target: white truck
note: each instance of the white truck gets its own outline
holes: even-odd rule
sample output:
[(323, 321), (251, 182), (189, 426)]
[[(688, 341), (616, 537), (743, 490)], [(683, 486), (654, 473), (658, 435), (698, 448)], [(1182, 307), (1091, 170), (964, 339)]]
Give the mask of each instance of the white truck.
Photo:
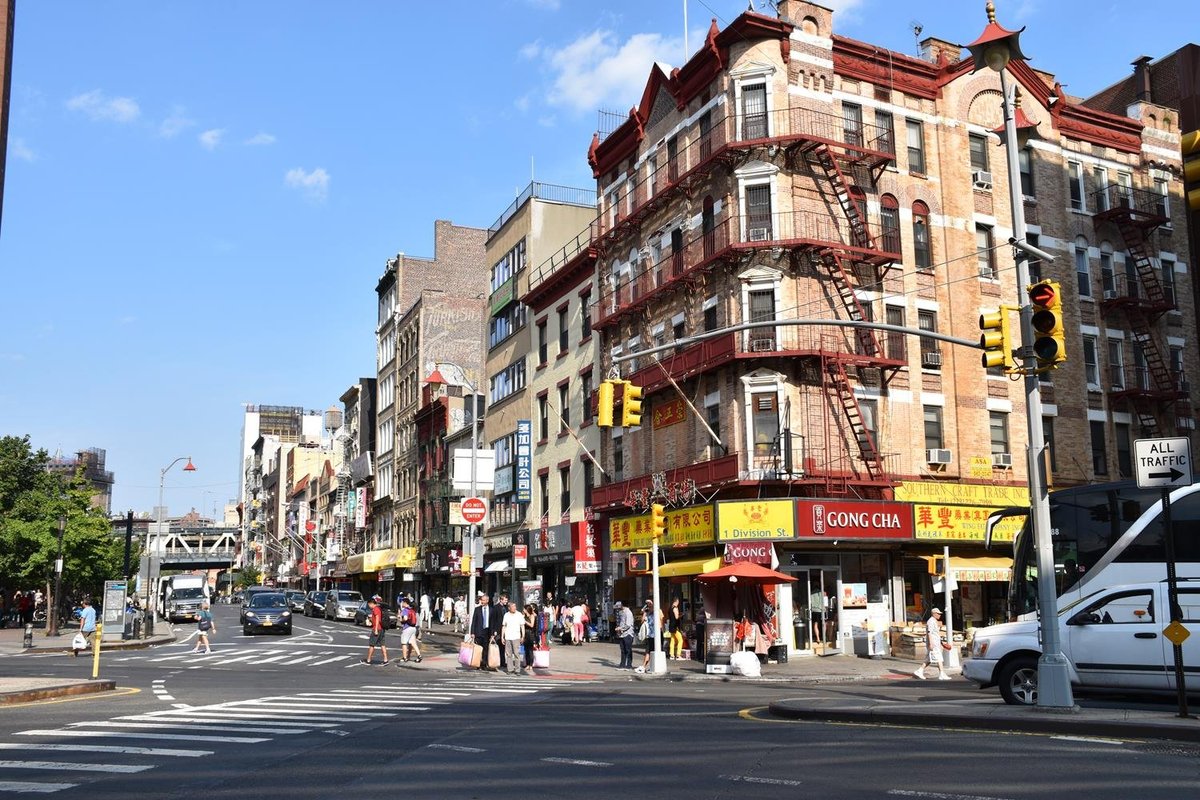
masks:
[(198, 620), (202, 603), (208, 598), (208, 585), (205, 575), (180, 574), (162, 577), (159, 586), (159, 615), (171, 622), (186, 620)]
[[(1059, 611), (1060, 639), (1073, 686), (1155, 693), (1176, 690), (1173, 647), (1163, 632), (1170, 622), (1167, 585), (1165, 580), (1104, 587), (1070, 602)], [(1036, 705), (1038, 688), (1037, 662), (1041, 654), (1038, 620), (1028, 619), (975, 629), (970, 655), (963, 663), (963, 675), (985, 688), (996, 685), (1005, 701), (1011, 704)], [(1180, 579), (1178, 593), (1184, 626), (1200, 632), (1200, 579)], [(1184, 673), (1195, 677), (1200, 671), (1200, 636), (1190, 636), (1183, 644)], [(1185, 684), (1189, 694), (1200, 691), (1200, 679)]]

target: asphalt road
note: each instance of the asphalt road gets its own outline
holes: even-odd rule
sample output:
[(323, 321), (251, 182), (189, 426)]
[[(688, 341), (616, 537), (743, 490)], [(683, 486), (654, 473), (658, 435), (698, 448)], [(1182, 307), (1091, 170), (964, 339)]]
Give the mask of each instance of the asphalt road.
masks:
[[(0, 710), (0, 795), (21, 791), (90, 798), (214, 798), (283, 797), (299, 800), (413, 795), (424, 798), (723, 798), (727, 797), (932, 798), (947, 800), (1054, 798), (1080, 793), (1092, 800), (1200, 797), (1200, 753), (1193, 747), (1147, 742), (779, 721), (757, 711), (772, 700), (805, 692), (873, 691), (870, 685), (806, 687), (741, 683), (642, 681), (608, 674), (593, 682), (448, 672), (421, 666), (363, 667), (363, 629), (298, 618), (293, 636), (241, 638), (232, 607), (219, 607), (213, 657), (186, 655), (193, 642), (110, 657), (102, 673), (128, 688), (124, 694), (42, 703)], [(3, 659), (0, 668), (11, 674), (87, 675), (91, 664), (59, 655)], [(937, 697), (970, 690), (962, 684), (914, 684), (911, 690)]]

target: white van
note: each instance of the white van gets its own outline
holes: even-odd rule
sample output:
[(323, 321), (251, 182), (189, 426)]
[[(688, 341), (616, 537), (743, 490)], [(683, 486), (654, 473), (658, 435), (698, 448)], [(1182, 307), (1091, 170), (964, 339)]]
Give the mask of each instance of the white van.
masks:
[[(1150, 692), (1175, 692), (1173, 645), (1162, 632), (1170, 622), (1166, 581), (1110, 586), (1073, 601), (1061, 609), (1059, 619), (1061, 641), (1073, 685)], [(1038, 696), (1037, 661), (1041, 654), (1038, 620), (1026, 620), (976, 629), (970, 655), (964, 662), (962, 675), (986, 688), (997, 684), (1004, 700), (1011, 704), (1035, 705)], [(1183, 625), (1192, 632), (1182, 645), (1187, 693), (1200, 693), (1200, 580), (1183, 579), (1178, 582)]]

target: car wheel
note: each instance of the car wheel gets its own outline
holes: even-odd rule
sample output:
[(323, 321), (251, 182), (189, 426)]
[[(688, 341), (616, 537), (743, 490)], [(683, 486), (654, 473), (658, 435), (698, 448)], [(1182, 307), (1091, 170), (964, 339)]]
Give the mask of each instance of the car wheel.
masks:
[(244, 636), (248, 636), (252, 635), (252, 629), (248, 626), (243, 625), (243, 634)]
[(1025, 656), (1016, 658), (1008, 662), (1001, 668), (998, 679), (1000, 693), (1006, 703), (1014, 705), (1036, 705), (1038, 693), (1038, 676), (1037, 659)]

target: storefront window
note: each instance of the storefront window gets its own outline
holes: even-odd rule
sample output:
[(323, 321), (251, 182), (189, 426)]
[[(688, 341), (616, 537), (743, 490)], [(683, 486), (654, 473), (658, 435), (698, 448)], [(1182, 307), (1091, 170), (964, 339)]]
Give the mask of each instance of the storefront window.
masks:
[(868, 602), (887, 602), (888, 555), (881, 553), (874, 554), (846, 554), (842, 556), (842, 584), (866, 584)]

